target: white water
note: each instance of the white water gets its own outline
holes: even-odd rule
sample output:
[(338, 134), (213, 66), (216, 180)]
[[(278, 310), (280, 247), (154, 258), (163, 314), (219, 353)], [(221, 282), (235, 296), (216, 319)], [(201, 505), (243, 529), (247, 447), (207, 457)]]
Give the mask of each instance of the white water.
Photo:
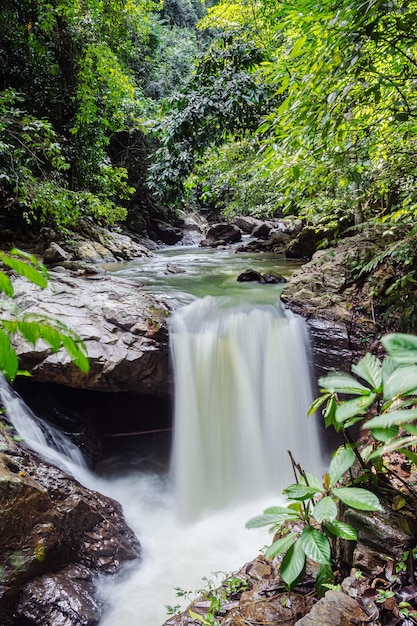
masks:
[[(101, 479), (88, 472), (78, 458), (72, 457), (73, 446), (62, 437), (55, 443), (19, 399), (2, 388), (1, 397), (18, 432), (28, 444), (53, 462), (64, 466), (81, 482), (118, 500), (123, 506), (127, 521), (139, 538), (143, 547), (143, 560), (122, 577), (112, 577), (101, 584), (101, 595), (110, 606), (100, 626), (162, 626), (168, 616), (164, 605), (177, 605), (175, 586), (190, 591), (203, 587), (202, 578), (216, 571), (231, 572), (256, 556), (259, 549), (271, 540), (265, 529), (247, 530), (244, 522), (267, 506), (279, 503), (281, 488), (292, 481), (288, 448), (307, 471), (321, 473), (321, 458), (318, 436), (313, 422), (305, 417), (311, 398), (309, 374), (306, 360), (303, 330), (294, 317), (286, 317), (277, 305), (240, 306), (231, 309), (226, 299), (207, 297), (185, 307), (172, 318), (172, 342), (176, 374), (175, 427), (173, 462), (174, 482), (168, 477), (134, 471), (121, 478)], [(60, 452), (50, 451), (57, 444)]]
[(320, 444), (316, 424), (306, 418), (312, 395), (305, 349), (305, 339), (301, 323), (293, 316), (285, 316), (279, 305), (249, 305), (232, 306), (227, 298), (206, 297), (195, 301), (174, 315), (171, 322), (171, 335), (175, 380), (175, 420), (173, 458), (175, 498), (178, 515), (184, 519), (192, 519), (209, 510), (214, 510), (229, 504), (247, 502), (260, 494), (277, 493), (294, 479), (287, 450), (301, 462), (306, 470), (313, 473), (321, 469)]

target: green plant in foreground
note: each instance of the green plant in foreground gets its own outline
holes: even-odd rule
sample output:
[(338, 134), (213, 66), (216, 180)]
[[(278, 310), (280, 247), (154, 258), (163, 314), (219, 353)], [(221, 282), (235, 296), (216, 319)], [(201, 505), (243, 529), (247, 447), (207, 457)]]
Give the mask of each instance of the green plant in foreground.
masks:
[[(337, 450), (322, 481), (306, 473), (293, 461), (294, 471), (298, 472), (297, 481), (282, 491), (291, 502), (287, 507), (272, 507), (247, 522), (247, 528), (270, 526), (282, 534), (265, 552), (267, 559), (283, 554), (280, 569), (281, 576), (288, 589), (293, 588), (303, 575), (307, 558), (319, 564), (316, 582), (318, 593), (322, 595), (327, 583), (332, 581), (335, 562), (334, 542), (337, 538), (354, 540), (358, 537), (354, 527), (339, 521), (339, 501), (351, 508), (367, 511), (382, 511), (379, 499), (375, 493), (354, 485), (368, 481), (377, 492), (384, 486), (384, 495), (391, 493), (393, 510), (406, 505), (406, 498), (392, 487), (388, 490), (385, 475), (389, 470), (384, 464), (383, 454), (399, 451), (416, 464), (417, 454), (409, 448), (417, 444), (417, 344), (417, 336), (395, 333), (384, 336), (381, 341), (388, 355), (383, 361), (368, 353), (351, 368), (353, 374), (336, 372), (319, 379), (321, 395), (310, 407), (309, 416), (325, 404), (324, 414), (325, 425), (343, 433), (345, 444)], [(352, 466), (357, 459), (360, 468), (359, 475), (346, 486), (339, 486), (339, 482)], [(364, 446), (349, 431), (353, 424), (370, 433)], [(416, 497), (410, 486), (405, 485), (411, 494)], [(294, 531), (287, 532), (292, 523)]]
[[(322, 481), (303, 471), (293, 460), (293, 466), (299, 475), (297, 482), (288, 486), (283, 492), (291, 503), (286, 507), (276, 506), (266, 509), (263, 514), (252, 518), (245, 524), (249, 529), (264, 526), (272, 526), (274, 530), (280, 530), (282, 536), (266, 549), (265, 556), (271, 559), (280, 554), (284, 554), (280, 567), (280, 574), (287, 588), (292, 589), (303, 575), (307, 557), (319, 564), (316, 581), (316, 585), (319, 595), (323, 595), (324, 585), (333, 579), (332, 567), (334, 560), (332, 545), (335, 539), (357, 540), (356, 530), (351, 526), (338, 520), (338, 502), (341, 501), (349, 507), (366, 511), (377, 511), (382, 509), (377, 496), (366, 489), (348, 486), (344, 487), (337, 486), (344, 474), (355, 462), (355, 454), (351, 448), (340, 447), (336, 452)], [(295, 530), (286, 534), (288, 522), (293, 523)]]
[[(19, 370), (18, 358), (10, 340), (16, 334), (20, 335), (34, 347), (38, 340), (43, 340), (53, 353), (63, 348), (77, 367), (87, 374), (89, 365), (85, 346), (79, 336), (60, 321), (33, 316), (26, 315), (13, 303), (14, 289), (9, 276), (6, 272), (0, 270), (0, 372), (12, 383), (17, 374), (28, 374)], [(46, 288), (48, 275), (45, 267), (34, 256), (14, 248), (8, 253), (0, 252), (0, 261), (4, 267), (8, 267), (28, 280), (42, 288)]]

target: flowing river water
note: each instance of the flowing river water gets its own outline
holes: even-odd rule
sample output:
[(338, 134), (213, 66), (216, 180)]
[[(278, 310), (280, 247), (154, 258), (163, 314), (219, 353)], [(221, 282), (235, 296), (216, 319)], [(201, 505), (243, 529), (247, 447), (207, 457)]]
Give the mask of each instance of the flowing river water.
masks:
[(101, 626), (161, 626), (168, 618), (167, 607), (180, 604), (175, 588), (189, 592), (203, 587), (220, 572), (228, 574), (256, 556), (263, 545), (271, 540), (265, 529), (247, 530), (244, 523), (264, 508), (282, 501), (281, 489), (293, 480), (287, 449), (308, 471), (321, 474), (322, 462), (319, 436), (314, 419), (305, 417), (312, 395), (307, 353), (308, 347), (303, 323), (282, 310), (279, 285), (236, 282), (237, 275), (250, 267), (261, 273), (291, 274), (297, 265), (265, 255), (235, 254), (231, 252), (177, 247), (159, 252), (151, 259), (107, 266), (107, 270), (131, 279), (136, 286), (174, 299), (182, 305), (169, 321), (174, 379), (174, 432), (170, 462), (145, 471), (136, 464), (120, 463), (123, 452), (102, 464), (101, 474), (89, 472), (73, 450), (67, 451), (58, 434), (58, 457), (51, 450), (51, 436), (45, 437), (34, 424), (33, 418), (17, 398), (1, 396), (3, 403), (14, 401), (15, 426), (27, 442), (54, 462), (63, 462), (81, 482), (118, 500), (123, 506), (127, 521), (142, 542), (143, 556), (140, 562), (130, 565), (120, 576), (101, 581), (100, 593), (107, 606)]

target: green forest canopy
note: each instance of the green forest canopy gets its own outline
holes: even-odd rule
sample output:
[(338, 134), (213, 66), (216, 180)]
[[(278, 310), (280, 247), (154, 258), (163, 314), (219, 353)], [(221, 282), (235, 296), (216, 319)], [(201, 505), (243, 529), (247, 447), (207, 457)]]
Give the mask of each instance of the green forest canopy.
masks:
[[(0, 8), (1, 23), (7, 26), (0, 32), (0, 201), (3, 217), (37, 225), (53, 223), (65, 229), (85, 215), (107, 224), (125, 219), (142, 194), (153, 206), (190, 207), (260, 216), (297, 215), (313, 224), (351, 224), (371, 219), (413, 224), (416, 210), (416, 149), (417, 3), (375, 0), (222, 1), (204, 7), (199, 0), (52, 0), (5, 0)], [(112, 140), (122, 133), (144, 137), (143, 162), (113, 159)], [(134, 170), (143, 169), (139, 180)]]

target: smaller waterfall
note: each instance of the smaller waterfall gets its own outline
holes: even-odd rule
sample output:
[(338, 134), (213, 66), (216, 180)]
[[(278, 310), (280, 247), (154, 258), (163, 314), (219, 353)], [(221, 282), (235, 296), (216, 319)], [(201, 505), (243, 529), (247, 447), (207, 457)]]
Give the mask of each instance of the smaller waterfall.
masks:
[(279, 305), (243, 305), (231, 308), (227, 298), (206, 297), (192, 303), (174, 315), (170, 326), (175, 382), (175, 425), (173, 451), (173, 467), (178, 513), (184, 519), (192, 519), (204, 511), (251, 500), (263, 493), (278, 493), (294, 479), (287, 449), (309, 472), (321, 472), (321, 452), (318, 432), (314, 419), (305, 417), (312, 399), (310, 374), (306, 356), (306, 340), (303, 323), (291, 315), (285, 315)]
[(4, 377), (0, 375), (0, 403), (6, 410), (8, 417), (11, 421), (18, 435), (22, 438), (26, 445), (38, 453), (41, 457), (75, 476), (79, 481), (84, 473), (88, 473), (84, 458), (79, 448), (65, 435), (53, 425), (44, 423), (34, 414), (19, 395), (13, 390)]

